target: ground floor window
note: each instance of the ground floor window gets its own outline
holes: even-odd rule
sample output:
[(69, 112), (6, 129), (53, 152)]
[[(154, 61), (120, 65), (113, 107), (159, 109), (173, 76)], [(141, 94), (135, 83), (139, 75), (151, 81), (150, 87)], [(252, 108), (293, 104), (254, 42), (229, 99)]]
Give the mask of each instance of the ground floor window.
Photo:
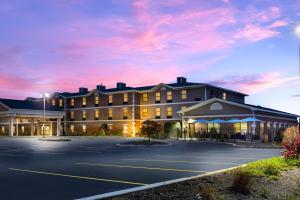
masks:
[(241, 123), (234, 123), (234, 133), (241, 133)]
[(86, 124), (82, 125), (82, 129), (83, 133), (86, 133), (86, 125), (84, 125)]
[(4, 133), (5, 131), (5, 127), (3, 125), (1, 128), (1, 132)]
[(25, 131), (25, 127), (23, 126), (21, 126), (21, 132), (24, 133)]
[(260, 134), (263, 134), (264, 132), (264, 123), (262, 122), (260, 122)]
[(218, 123), (208, 123), (208, 131), (210, 132), (212, 128), (215, 128), (218, 134), (220, 131), (220, 124)]
[(123, 124), (122, 134), (123, 133), (124, 134), (128, 134), (128, 125), (127, 124)]
[(241, 123), (241, 134), (243, 135), (247, 133), (247, 123)]
[(74, 133), (74, 125), (73, 124), (71, 125), (70, 126), (71, 133)]

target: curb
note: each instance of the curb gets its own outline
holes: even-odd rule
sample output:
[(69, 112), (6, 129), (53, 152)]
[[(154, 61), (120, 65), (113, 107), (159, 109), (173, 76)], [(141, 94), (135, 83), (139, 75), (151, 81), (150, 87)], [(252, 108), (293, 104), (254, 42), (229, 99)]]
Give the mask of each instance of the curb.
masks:
[(194, 179), (212, 175), (214, 174), (221, 173), (226, 171), (233, 170), (237, 168), (246, 166), (246, 164), (242, 164), (237, 166), (220, 170), (215, 171), (206, 173), (204, 174), (194, 176), (185, 178), (181, 178), (168, 181), (165, 181), (161, 182), (138, 187), (121, 190), (113, 192), (106, 193), (92, 196), (83, 198), (75, 199), (78, 200), (96, 200), (109, 198), (117, 196), (124, 195), (129, 193), (136, 192), (144, 190), (152, 189), (163, 186), (181, 182)]
[(41, 141), (45, 141), (58, 142), (62, 142), (71, 141), (71, 139), (67, 138), (40, 138), (37, 140)]
[(171, 143), (167, 143), (169, 144), (165, 144), (157, 145), (159, 144), (151, 145), (138, 145), (124, 144), (117, 144), (117, 146), (122, 147), (155, 147), (159, 146), (160, 147), (170, 146), (173, 144)]

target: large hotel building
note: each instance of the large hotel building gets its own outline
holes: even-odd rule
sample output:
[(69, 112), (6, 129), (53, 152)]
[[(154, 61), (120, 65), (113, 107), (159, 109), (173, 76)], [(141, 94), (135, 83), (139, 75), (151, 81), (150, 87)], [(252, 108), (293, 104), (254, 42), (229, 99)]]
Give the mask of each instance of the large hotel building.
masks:
[(0, 99), (0, 135), (17, 136), (26, 135), (30, 136), (41, 135), (45, 117), (45, 125), (44, 134), (49, 135), (120, 135), (130, 137), (140, 136), (142, 122), (146, 120), (158, 121), (164, 128), (162, 135), (166, 137), (186, 137), (193, 138), (205, 131), (209, 132), (213, 126), (218, 133), (225, 130), (231, 134), (245, 135), (251, 133), (257, 140), (272, 141), (275, 136), (276, 131), (292, 126), (298, 126), (299, 116), (292, 114), (268, 108), (246, 104), (245, 100), (246, 94), (208, 84), (188, 82), (185, 77), (178, 77), (177, 82), (169, 84), (161, 83), (157, 85), (140, 87), (129, 87), (124, 83), (118, 82), (115, 88), (107, 88), (103, 85), (97, 85), (95, 89), (91, 90), (81, 87), (77, 93), (59, 92), (52, 94), (45, 102), (45, 112), (42, 98), (28, 98), (24, 100)]

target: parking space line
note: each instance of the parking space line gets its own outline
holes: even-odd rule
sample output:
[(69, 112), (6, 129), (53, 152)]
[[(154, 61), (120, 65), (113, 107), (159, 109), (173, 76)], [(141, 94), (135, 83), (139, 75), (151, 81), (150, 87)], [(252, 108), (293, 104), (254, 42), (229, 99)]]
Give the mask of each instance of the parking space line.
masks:
[(207, 157), (214, 158), (222, 158), (226, 159), (241, 160), (255, 160), (260, 158), (255, 158), (251, 157), (253, 158), (237, 157), (234, 158), (230, 157), (219, 156), (209, 155), (201, 155), (197, 156), (187, 155), (178, 155), (180, 156), (176, 155), (155, 155), (158, 157), (172, 157), (170, 158), (175, 157), (173, 158), (178, 157), (184, 157), (199, 158)]
[(0, 153), (0, 156), (7, 156), (18, 157), (23, 156), (25, 155), (20, 155), (8, 154)]
[(9, 170), (16, 171), (31, 173), (47, 175), (58, 176), (71, 178), (80, 179), (92, 180), (99, 181), (107, 182), (120, 183), (124, 184), (139, 185), (143, 186), (147, 185), (147, 184), (135, 182), (124, 181), (108, 179), (103, 179), (99, 178), (89, 177), (79, 176), (66, 174), (56, 173), (47, 172), (31, 170), (22, 169), (14, 168), (9, 168)]
[(105, 164), (101, 164), (97, 163), (93, 164), (94, 163), (76, 163), (74, 164), (80, 165), (97, 166), (109, 167), (126, 168), (138, 169), (155, 170), (168, 171), (183, 172), (200, 173), (204, 173), (208, 171), (194, 170), (179, 169), (171, 168), (166, 168), (148, 167), (139, 166), (123, 165)]
[(207, 164), (224, 165), (237, 165), (241, 163), (231, 163), (215, 162), (207, 162), (195, 161), (179, 160), (170, 160), (154, 159), (123, 159), (121, 160), (133, 161), (137, 161), (154, 162), (159, 162), (176, 163), (186, 163), (203, 164)]

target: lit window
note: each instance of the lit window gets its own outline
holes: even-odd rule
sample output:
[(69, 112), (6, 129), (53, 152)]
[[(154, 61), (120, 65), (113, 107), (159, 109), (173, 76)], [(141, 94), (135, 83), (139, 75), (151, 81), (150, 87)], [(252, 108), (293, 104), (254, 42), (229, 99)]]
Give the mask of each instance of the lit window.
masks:
[(109, 119), (112, 119), (113, 112), (112, 109), (108, 109), (108, 115)]
[(86, 124), (82, 125), (82, 132), (85, 133), (86, 133), (86, 125), (84, 125)]
[(124, 108), (123, 109), (123, 118), (126, 119), (128, 118), (128, 108), (126, 107)]
[(223, 100), (226, 100), (227, 99), (227, 95), (224, 91), (223, 96)]
[(143, 102), (147, 102), (148, 100), (148, 94), (146, 93), (144, 93), (142, 94)]
[(95, 110), (95, 119), (99, 119), (99, 110)]
[(156, 102), (160, 102), (161, 96), (160, 92), (156, 92), (155, 95), (155, 100)]
[(167, 107), (167, 117), (169, 117), (169, 118), (173, 116), (173, 108), (171, 107)]
[(124, 93), (123, 100), (124, 103), (128, 103), (128, 94), (126, 93)]
[(241, 123), (234, 123), (234, 133), (241, 133)]
[(188, 107), (184, 106), (183, 106), (182, 105), (181, 110), (184, 110)]
[(148, 108), (143, 108), (142, 111), (142, 117), (148, 117)]
[(86, 111), (82, 111), (82, 120), (85, 120), (86, 118)]
[(172, 101), (172, 97), (173, 99), (172, 95), (172, 91), (167, 91), (167, 101)]
[(74, 111), (72, 111), (71, 110), (70, 115), (71, 120), (74, 120)]
[(127, 134), (128, 132), (128, 125), (127, 124), (123, 124), (123, 129), (122, 130), (123, 134)]
[(160, 108), (156, 108), (155, 110), (155, 114), (156, 118), (160, 118), (161, 114), (161, 109)]
[(108, 130), (112, 130), (112, 124), (108, 124)]
[(97, 94), (95, 97), (95, 105), (99, 105), (99, 96)]
[(241, 123), (241, 134), (244, 135), (247, 133), (247, 123)]
[(187, 90), (181, 90), (181, 98), (182, 100), (187, 99)]
[(52, 100), (52, 105), (55, 106), (56, 104), (55, 99)]
[(113, 95), (109, 95), (109, 102), (107, 103), (112, 104), (113, 102)]
[(73, 124), (71, 125), (70, 126), (71, 133), (74, 133), (74, 125)]
[(61, 99), (59, 99), (59, 106), (62, 107), (63, 107), (63, 100)]
[(1, 128), (2, 133), (6, 132), (5, 131), (5, 127), (3, 125)]
[(82, 100), (82, 106), (86, 106), (87, 101), (86, 103), (87, 100), (86, 97), (83, 97)]
[(21, 132), (24, 133), (25, 131), (25, 127), (23, 126), (21, 126)]
[(71, 107), (74, 107), (75, 102), (74, 99), (75, 98), (72, 98), (70, 104)]

